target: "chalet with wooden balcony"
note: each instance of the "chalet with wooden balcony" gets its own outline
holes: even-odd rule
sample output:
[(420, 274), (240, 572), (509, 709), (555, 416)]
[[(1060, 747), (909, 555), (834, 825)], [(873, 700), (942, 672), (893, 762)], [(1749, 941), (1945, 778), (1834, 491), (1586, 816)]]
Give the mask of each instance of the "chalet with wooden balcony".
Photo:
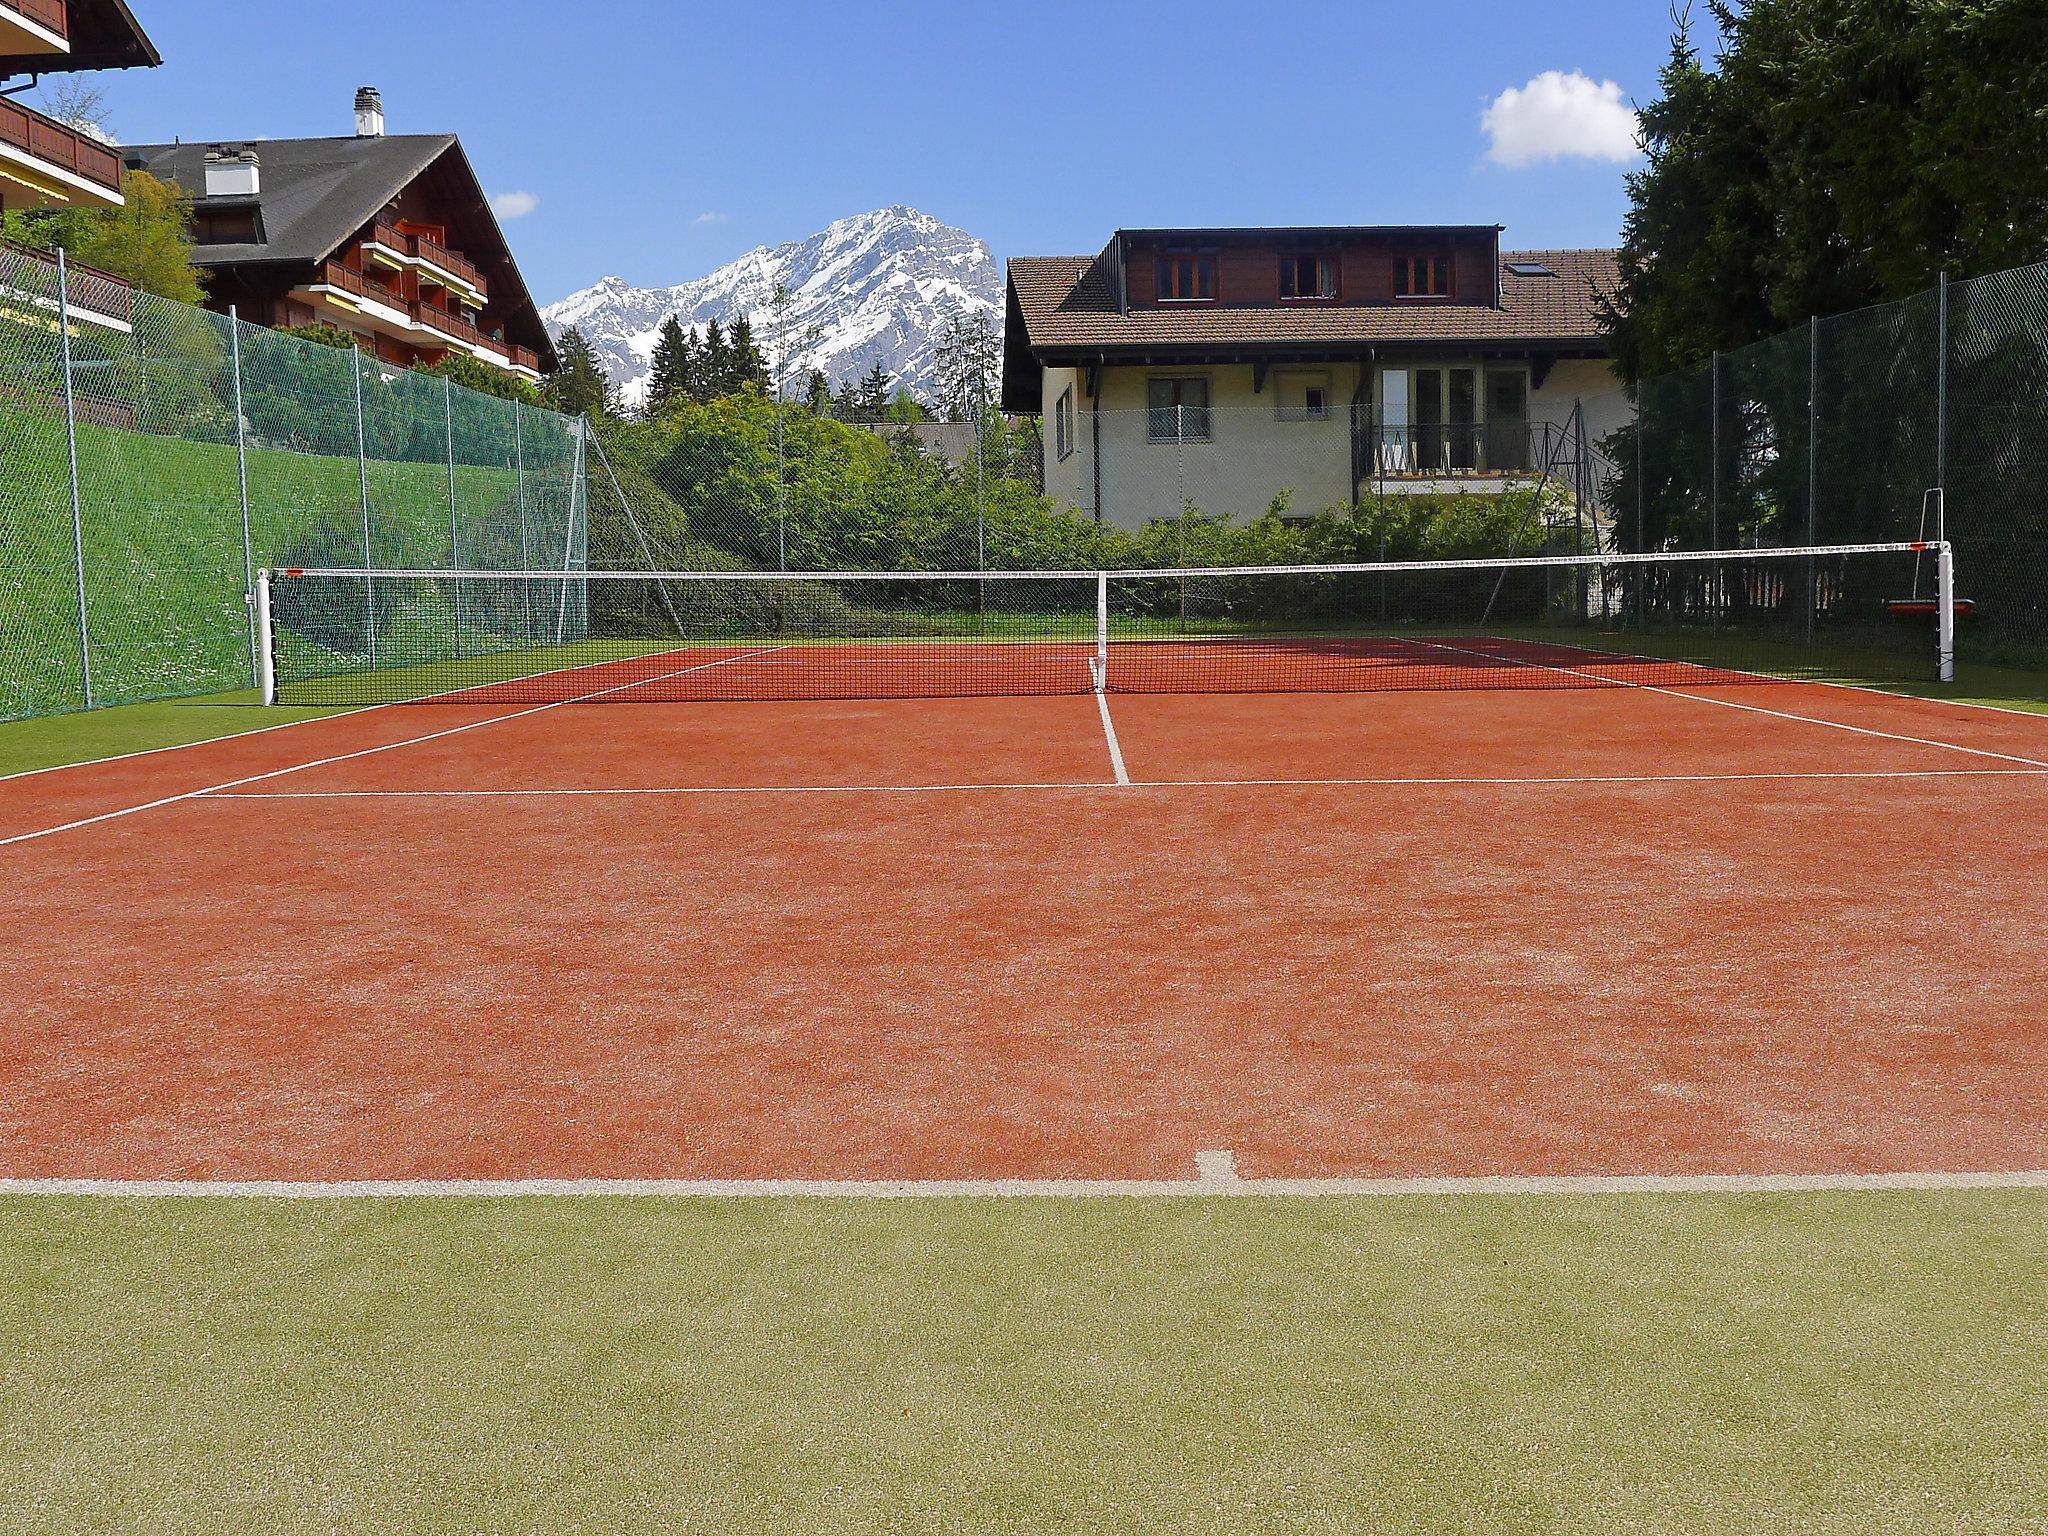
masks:
[(351, 334), (362, 349), (395, 366), (410, 366), (460, 354), (536, 381), (555, 366), (555, 351), (481, 186), (454, 135), (386, 135), (379, 95), (366, 87), (356, 95), (356, 133), (349, 137), (139, 146), (126, 151), (131, 163), (185, 187), (193, 195), (195, 260), (210, 272), (208, 305), (269, 326), (325, 324)]
[[(123, 0), (0, 0), (0, 78), (9, 92), (20, 88), (13, 77), (159, 65), (161, 58)], [(121, 153), (87, 133), (35, 111), (9, 95), (0, 95), (0, 208), (118, 208), (124, 203)]]
[(1613, 251), (1502, 251), (1498, 225), (1124, 230), (1095, 256), (1014, 258), (1008, 265), (1002, 404), (1011, 412), (1043, 414), (1048, 493), (1096, 517), (1132, 527), (1196, 504), (1203, 512), (1257, 513), (1281, 496), (1297, 514), (1354, 504), (1372, 493), (1498, 489), (1538, 472), (1576, 408), (1595, 437), (1625, 419), (1627, 409), (1598, 323), (1597, 297), (1618, 279)]

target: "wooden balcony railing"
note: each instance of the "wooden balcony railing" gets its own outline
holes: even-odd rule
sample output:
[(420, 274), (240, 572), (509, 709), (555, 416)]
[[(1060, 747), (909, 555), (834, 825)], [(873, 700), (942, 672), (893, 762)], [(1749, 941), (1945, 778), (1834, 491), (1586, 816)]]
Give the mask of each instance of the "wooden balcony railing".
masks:
[(330, 261), (324, 264), (316, 281), (403, 312), (408, 311), (410, 302), (403, 295), (385, 290), (371, 283), (360, 274), (339, 263)]
[(481, 296), (488, 297), (487, 284), (479, 269), (474, 264), (442, 245), (424, 236), (407, 235), (387, 223), (374, 224), (370, 237), (376, 244), (422, 262), (428, 263), (469, 285)]
[[(126, 281), (75, 261), (67, 262), (68, 302), (75, 311), (125, 322), (133, 321), (133, 287)], [(56, 261), (52, 254), (10, 241), (0, 241), (0, 286), (53, 301), (57, 292)]]
[(508, 348), (509, 359), (514, 366), (531, 370), (537, 373), (541, 368), (539, 354), (532, 349), (510, 344)]
[(12, 10), (58, 35), (69, 39), (68, 8), (64, 0), (0, 0), (0, 8)]
[(410, 253), (423, 262), (429, 263), (470, 285), (480, 295), (487, 296), (488, 290), (481, 272), (470, 262), (436, 242), (420, 235), (410, 239)]
[(124, 186), (120, 153), (8, 98), (0, 98), (0, 140), (43, 162), (63, 168), (118, 195)]
[(429, 304), (416, 303), (411, 311), (416, 323), (428, 327), (444, 336), (454, 337), (469, 345), (485, 347), (495, 351), (501, 349), (500, 344), (490, 340), (473, 324), (463, 317)]

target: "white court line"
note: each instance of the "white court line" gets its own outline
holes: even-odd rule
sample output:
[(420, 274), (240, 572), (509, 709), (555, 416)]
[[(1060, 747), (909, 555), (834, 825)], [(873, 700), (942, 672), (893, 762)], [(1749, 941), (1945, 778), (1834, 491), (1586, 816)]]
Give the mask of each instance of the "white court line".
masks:
[(1109, 707), (1107, 693), (1099, 688), (1095, 693), (1115, 782), (1121, 786), (1129, 786), (1131, 782)]
[(0, 838), (0, 848), (117, 819), (188, 800), (201, 798), (249, 784), (266, 781), (307, 769), (352, 760), (463, 733), (491, 725), (606, 696), (741, 659), (748, 655), (769, 653), (763, 650), (679, 669), (567, 699), (563, 699), (401, 740), (291, 765), (76, 820), (59, 825)]
[[(1679, 688), (1649, 684), (1575, 668), (1510, 656), (1442, 642), (1417, 639), (1415, 643), (1438, 649), (1504, 663), (1579, 677), (1609, 685), (1617, 685), (1776, 718), (1819, 725), (1864, 736), (1943, 749), (2038, 768), (2048, 768), (2048, 761), (1998, 752), (1937, 739), (1903, 735), (1811, 716), (1685, 691)], [(1614, 652), (1618, 660), (1660, 660)]]
[(1096, 782), (1076, 781), (856, 785), (538, 787), (482, 789), (365, 789), (237, 792), (232, 789), (202, 793), (206, 800), (433, 799), (495, 798), (867, 794), (943, 794), (985, 792), (1065, 792), (1134, 789), (1381, 787), (1486, 787), (1893, 780), (1964, 778), (2048, 778), (2048, 766), (2038, 769), (2016, 768), (1808, 771), (1702, 774), (1496, 777), (1407, 777), (1214, 779)]
[[(433, 693), (365, 705), (287, 705), (282, 707), (321, 709), (324, 713), (267, 726), (105, 756), (0, 774), (0, 782), (102, 765), (252, 737), (349, 716), (432, 703), (451, 703), (463, 708), (457, 695), (587, 671), (649, 657), (681, 654), (687, 647), (539, 670), (487, 683), (470, 683)], [(204, 695), (152, 702), (221, 708), (265, 708), (259, 705), (206, 705)]]
[(1617, 1175), (1513, 1175), (1422, 1177), (1245, 1178), (1218, 1162), (1203, 1164), (1195, 1178), (1125, 1179), (842, 1179), (590, 1178), (290, 1180), (164, 1180), (69, 1178), (0, 1178), (0, 1196), (159, 1198), (327, 1199), (608, 1197), (861, 1199), (1186, 1197), (1234, 1199), (1263, 1198), (1684, 1195), (2048, 1189), (2048, 1170), (1807, 1174)]

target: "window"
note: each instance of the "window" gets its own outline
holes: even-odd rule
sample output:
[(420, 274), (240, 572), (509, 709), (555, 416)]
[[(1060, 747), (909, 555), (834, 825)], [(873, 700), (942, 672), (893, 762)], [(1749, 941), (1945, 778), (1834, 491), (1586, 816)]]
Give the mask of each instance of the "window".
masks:
[(1205, 441), (1210, 439), (1209, 385), (1205, 377), (1151, 378), (1147, 381), (1148, 439), (1157, 442)]
[(1213, 300), (1215, 296), (1215, 259), (1212, 255), (1179, 254), (1160, 257), (1157, 264), (1158, 280), (1157, 298), (1163, 302), (1188, 302)]
[(1331, 381), (1327, 370), (1275, 369), (1271, 375), (1269, 385), (1274, 401), (1276, 419), (1282, 421), (1320, 421), (1328, 419)]
[(1054, 427), (1056, 455), (1058, 459), (1063, 460), (1074, 452), (1074, 399), (1073, 388), (1070, 384), (1061, 394), (1056, 402)]
[(1444, 255), (1403, 255), (1395, 259), (1394, 292), (1397, 298), (1440, 298), (1449, 296), (1449, 261)]
[(1288, 254), (1280, 257), (1279, 296), (1283, 299), (1330, 299), (1336, 296), (1336, 263), (1329, 256)]
[(1507, 270), (1516, 276), (1544, 278), (1557, 276), (1554, 270), (1540, 262), (1530, 261), (1513, 261), (1507, 263)]

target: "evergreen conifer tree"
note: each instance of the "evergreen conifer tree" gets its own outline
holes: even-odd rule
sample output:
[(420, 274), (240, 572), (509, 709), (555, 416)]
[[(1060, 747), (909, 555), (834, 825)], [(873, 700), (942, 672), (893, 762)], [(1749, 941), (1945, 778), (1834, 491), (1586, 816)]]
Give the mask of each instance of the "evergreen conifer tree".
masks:
[(732, 321), (728, 339), (730, 358), (730, 382), (726, 393), (738, 392), (750, 384), (757, 384), (766, 391), (769, 381), (766, 362), (754, 338), (749, 318), (742, 313)]
[(616, 396), (610, 379), (587, 339), (577, 327), (570, 327), (557, 340), (558, 368), (548, 381), (546, 395), (552, 405), (565, 414), (574, 416), (587, 415), (594, 419), (616, 414)]
[(732, 392), (732, 356), (725, 332), (716, 319), (708, 323), (697, 356), (697, 365), (693, 383), (693, 395), (700, 401), (708, 401)]
[(678, 316), (672, 314), (662, 322), (652, 358), (652, 369), (646, 401), (646, 411), (651, 417), (673, 401), (690, 397), (696, 360), (693, 334), (681, 326)]

